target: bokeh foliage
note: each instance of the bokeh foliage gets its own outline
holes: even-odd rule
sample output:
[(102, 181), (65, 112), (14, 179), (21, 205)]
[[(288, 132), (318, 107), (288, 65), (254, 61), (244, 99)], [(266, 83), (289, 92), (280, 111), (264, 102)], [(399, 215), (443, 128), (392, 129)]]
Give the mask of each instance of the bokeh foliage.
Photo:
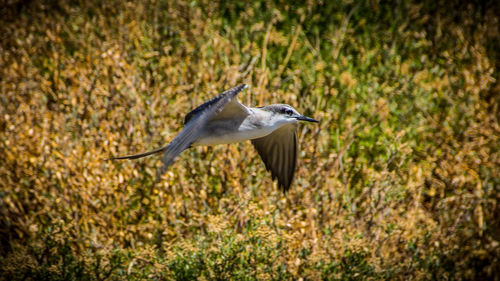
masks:
[[(1, 8), (0, 31), (0, 275), (5, 279), (57, 280), (150, 279), (206, 280), (303, 279), (497, 279), (500, 275), (500, 145), (498, 64), (500, 60), (499, 8), (495, 1), (426, 3), (365, 1), (221, 1), (12, 1)], [(250, 143), (186, 150), (158, 185), (154, 182), (159, 156), (135, 161), (103, 162), (107, 156), (141, 152), (165, 144), (181, 130), (184, 114), (205, 100), (241, 82), (252, 86), (239, 96), (243, 103), (256, 106), (272, 103), (289, 103), (305, 114), (320, 119), (322, 123), (299, 126), (300, 157), (294, 185), (287, 195), (280, 194)]]

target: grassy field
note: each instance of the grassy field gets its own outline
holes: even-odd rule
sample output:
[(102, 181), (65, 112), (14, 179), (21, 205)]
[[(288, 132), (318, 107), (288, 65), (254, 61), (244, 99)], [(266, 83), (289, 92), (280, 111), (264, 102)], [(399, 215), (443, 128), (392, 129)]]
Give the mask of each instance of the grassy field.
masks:
[[(464, 3), (455, 0), (443, 5), (428, 0), (422, 3), (365, 1), (241, 1), (214, 3), (210, 1), (10, 1), (0, 9), (0, 279), (7, 280), (229, 280), (451, 280), (500, 280), (500, 100), (499, 67), (500, 58), (499, 5), (493, 1)], [(295, 179), (290, 192), (282, 195), (249, 142), (186, 150), (157, 185), (154, 180), (160, 156), (133, 161), (103, 161), (106, 157), (146, 151), (167, 143), (181, 130), (184, 114), (204, 101), (241, 82), (251, 86), (238, 97), (245, 104), (256, 106), (284, 102), (321, 121), (317, 123), (299, 126), (300, 155)]]

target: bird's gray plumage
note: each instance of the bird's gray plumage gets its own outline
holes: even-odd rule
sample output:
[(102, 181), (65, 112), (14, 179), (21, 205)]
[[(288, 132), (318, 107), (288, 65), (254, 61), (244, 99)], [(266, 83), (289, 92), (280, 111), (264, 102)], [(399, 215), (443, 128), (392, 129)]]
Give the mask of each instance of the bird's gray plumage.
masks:
[(278, 104), (255, 108), (249, 108), (239, 103), (236, 98), (237, 94), (248, 86), (243, 84), (226, 91), (204, 103), (187, 114), (185, 118), (185, 125), (181, 133), (177, 136), (167, 145), (149, 152), (121, 157), (114, 157), (109, 159), (135, 159), (147, 156), (155, 153), (164, 152), (162, 158), (163, 166), (157, 176), (164, 173), (180, 153), (191, 146), (198, 145), (212, 145), (250, 140), (258, 152), (265, 165), (267, 170), (271, 172), (273, 180), (277, 178), (279, 187), (284, 191), (288, 190), (292, 182), (296, 167), (297, 153), (297, 139), (296, 134), (297, 120), (313, 122), (318, 122), (311, 118), (303, 116), (290, 106), (283, 104)]

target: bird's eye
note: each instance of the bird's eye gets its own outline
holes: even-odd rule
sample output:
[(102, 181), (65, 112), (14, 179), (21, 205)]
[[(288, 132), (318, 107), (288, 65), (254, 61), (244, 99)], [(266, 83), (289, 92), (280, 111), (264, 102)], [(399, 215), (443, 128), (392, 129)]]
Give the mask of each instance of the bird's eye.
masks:
[(290, 109), (285, 109), (285, 113), (288, 115), (292, 115), (293, 113), (294, 112)]

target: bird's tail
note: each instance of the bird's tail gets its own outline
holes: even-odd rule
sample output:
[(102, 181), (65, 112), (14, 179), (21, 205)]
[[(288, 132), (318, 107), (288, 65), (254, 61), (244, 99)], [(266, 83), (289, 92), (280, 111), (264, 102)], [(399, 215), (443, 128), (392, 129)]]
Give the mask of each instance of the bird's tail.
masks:
[(132, 155), (126, 156), (117, 157), (113, 157), (105, 159), (106, 160), (112, 160), (131, 159), (136, 159), (148, 156), (153, 154), (162, 152), (166, 150), (168, 146), (169, 145), (162, 147), (151, 151), (139, 154)]

